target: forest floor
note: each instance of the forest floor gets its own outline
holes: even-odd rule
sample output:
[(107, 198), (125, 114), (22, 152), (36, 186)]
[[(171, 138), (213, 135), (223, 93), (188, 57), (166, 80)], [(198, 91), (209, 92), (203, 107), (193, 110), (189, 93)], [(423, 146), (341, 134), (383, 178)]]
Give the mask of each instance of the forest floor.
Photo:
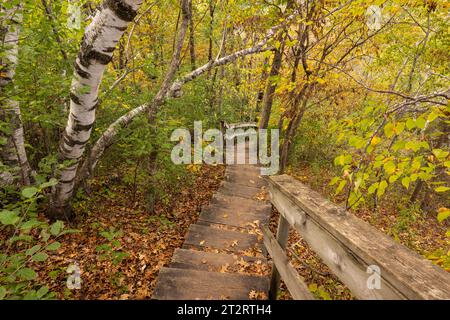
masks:
[[(182, 246), (188, 227), (196, 221), (201, 207), (207, 203), (218, 188), (224, 176), (224, 167), (203, 166), (195, 175), (193, 185), (182, 187), (173, 197), (177, 200), (167, 204), (157, 203), (154, 214), (150, 214), (146, 209), (143, 195), (139, 193), (135, 195), (131, 189), (119, 183), (108, 186), (106, 190), (98, 178), (94, 181), (87, 205), (82, 211), (90, 213), (82, 221), (70, 227), (80, 230), (79, 233), (64, 236), (61, 240), (61, 249), (53, 253), (39, 271), (40, 279), (50, 287), (50, 291), (56, 292), (61, 299), (150, 299), (159, 269), (169, 263), (175, 249)], [(80, 290), (70, 290), (66, 288), (67, 267), (74, 263), (79, 264), (82, 282)], [(110, 247), (109, 252), (106, 246)]]
[[(81, 232), (64, 236), (61, 240), (62, 248), (50, 255), (45, 265), (41, 265), (39, 270), (40, 278), (59, 298), (68, 299), (149, 299), (152, 295), (158, 271), (169, 264), (175, 249), (182, 246), (187, 229), (197, 220), (201, 207), (207, 204), (218, 189), (224, 177), (225, 168), (221, 166), (202, 166), (195, 174), (193, 185), (186, 184), (171, 196), (178, 200), (167, 203), (157, 203), (154, 214), (150, 214), (146, 209), (143, 193), (135, 192), (120, 181), (106, 184), (101, 178), (95, 179), (92, 184), (89, 198), (77, 208), (85, 215), (81, 221), (70, 226)], [(434, 250), (445, 247), (445, 227), (437, 223), (435, 216), (414, 215), (406, 219), (395, 208), (395, 203), (382, 203), (375, 215), (369, 208), (355, 209), (354, 214), (426, 257)], [(288, 252), (292, 263), (318, 299), (348, 300), (353, 298), (351, 292), (330, 271), (297, 233), (291, 232), (289, 241)], [(333, 198), (328, 182), (333, 177), (331, 173), (323, 172), (319, 174), (306, 165), (288, 173), (335, 202), (340, 200)], [(80, 290), (69, 290), (66, 285), (67, 267), (75, 263), (80, 266), (82, 282)], [(274, 209), (270, 228), (275, 231), (279, 215)], [(283, 283), (279, 299), (291, 299)]]

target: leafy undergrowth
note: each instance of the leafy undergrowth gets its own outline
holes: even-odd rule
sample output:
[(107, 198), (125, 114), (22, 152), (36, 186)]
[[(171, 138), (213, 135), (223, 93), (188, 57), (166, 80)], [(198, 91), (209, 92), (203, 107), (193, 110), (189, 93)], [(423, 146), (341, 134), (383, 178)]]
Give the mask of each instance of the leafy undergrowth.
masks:
[[(398, 203), (394, 197), (389, 200), (383, 200), (376, 211), (366, 206), (351, 211), (357, 216), (393, 238), (397, 241), (436, 263), (434, 252), (448, 248), (447, 240), (445, 235), (447, 227), (438, 223), (435, 215), (420, 213), (413, 208), (408, 210), (398, 210)], [(291, 262), (317, 299), (332, 300), (345, 300), (354, 299), (349, 289), (333, 275), (331, 271), (301, 237), (297, 232), (291, 231), (289, 237), (287, 253)], [(334, 174), (323, 170), (319, 173), (310, 166), (305, 165), (294, 170), (290, 169), (287, 173), (293, 176), (297, 179), (328, 198), (335, 203), (339, 203), (343, 200), (333, 196), (333, 188), (328, 185)], [(275, 234), (280, 214), (274, 209), (271, 222), (271, 229)], [(278, 299), (292, 299), (285, 285), (282, 283)]]
[[(61, 239), (61, 248), (49, 256), (48, 261), (38, 269), (40, 279), (49, 287), (50, 291), (56, 292), (58, 298), (71, 299), (147, 299), (151, 297), (158, 271), (169, 263), (175, 249), (181, 247), (189, 225), (195, 222), (201, 207), (208, 203), (213, 194), (217, 190), (224, 175), (224, 167), (203, 166), (195, 175), (193, 185), (188, 185), (176, 191), (172, 202), (167, 204), (157, 203), (154, 213), (146, 212), (143, 195), (138, 192), (135, 196), (131, 189), (121, 184), (109, 186), (107, 191), (94, 183), (88, 207), (79, 206), (88, 215), (70, 227), (80, 230), (77, 234), (68, 235)], [(68, 290), (67, 285), (68, 267), (77, 264), (81, 272), (81, 288), (77, 290)]]

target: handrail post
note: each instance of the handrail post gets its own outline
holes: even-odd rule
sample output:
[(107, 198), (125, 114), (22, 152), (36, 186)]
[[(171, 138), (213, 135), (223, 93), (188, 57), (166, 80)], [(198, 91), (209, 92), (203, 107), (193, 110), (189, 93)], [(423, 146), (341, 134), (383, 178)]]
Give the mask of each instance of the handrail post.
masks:
[[(289, 230), (290, 226), (288, 221), (280, 214), (279, 222), (277, 232), (277, 240), (282, 249), (286, 249), (289, 234)], [(279, 273), (274, 263), (273, 265), (271, 277), (269, 293), (269, 299), (273, 300), (277, 300), (277, 295), (280, 285), (281, 278)]]

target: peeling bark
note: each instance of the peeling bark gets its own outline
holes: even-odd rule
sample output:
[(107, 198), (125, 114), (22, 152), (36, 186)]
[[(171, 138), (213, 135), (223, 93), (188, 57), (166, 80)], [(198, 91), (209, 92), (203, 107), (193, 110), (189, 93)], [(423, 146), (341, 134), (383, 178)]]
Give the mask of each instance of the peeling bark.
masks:
[(84, 152), (86, 144), (88, 143), (95, 120), (95, 113), (98, 103), (98, 91), (106, 65), (111, 61), (113, 52), (130, 22), (135, 18), (143, 0), (105, 0), (97, 12), (92, 22), (86, 29), (78, 56), (75, 63), (75, 72), (72, 81), (70, 111), (67, 124), (60, 143), (58, 162), (64, 167), (56, 173), (59, 182), (53, 189), (49, 214), (51, 218), (61, 218), (66, 216), (65, 212), (68, 207), (68, 203), (72, 196), (79, 162)]
[[(25, 147), (25, 141), (20, 109), (18, 101), (7, 98), (2, 103), (1, 120), (9, 123), (12, 133), (7, 138), (7, 143), (2, 149), (1, 153), (2, 159), (7, 165), (20, 168), (21, 182), (24, 185), (30, 185), (31, 168), (29, 164)], [(4, 26), (4, 37), (2, 40), (2, 51), (5, 57), (1, 62), (0, 87), (0, 92), (3, 93), (6, 87), (13, 85), (13, 80), (15, 75), (18, 62), (19, 38), (22, 19), (22, 5), (20, 4), (11, 9), (4, 11), (6, 26)], [(12, 179), (7, 179), (6, 184), (11, 183)]]

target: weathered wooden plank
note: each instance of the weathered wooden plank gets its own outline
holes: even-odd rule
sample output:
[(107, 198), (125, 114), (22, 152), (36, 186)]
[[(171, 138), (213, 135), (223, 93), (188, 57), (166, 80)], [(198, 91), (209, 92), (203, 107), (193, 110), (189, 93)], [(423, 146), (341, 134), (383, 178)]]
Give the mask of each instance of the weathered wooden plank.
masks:
[(228, 182), (223, 182), (218, 192), (228, 195), (237, 196), (245, 198), (253, 199), (257, 196), (265, 192), (263, 188), (261, 188), (248, 186), (244, 185), (236, 186), (236, 184)]
[(159, 273), (157, 282), (152, 299), (161, 300), (223, 300), (227, 299), (232, 300), (249, 300), (249, 296), (251, 291), (261, 292), (267, 294), (268, 286), (268, 279), (264, 277), (225, 273), (210, 272), (171, 268), (162, 268)]
[(235, 123), (229, 124), (225, 122), (224, 124), (225, 128), (230, 129), (250, 128), (258, 128), (258, 123), (254, 122), (240, 123)]
[(259, 167), (255, 165), (240, 165), (238, 166), (228, 166), (226, 169), (226, 173), (245, 173), (257, 176), (261, 173), (259, 172), (261, 172)]
[(241, 260), (250, 264), (267, 264), (267, 260), (264, 258), (251, 257), (234, 254), (213, 253), (209, 252), (181, 249), (176, 249), (174, 253), (170, 267), (172, 268), (197, 270), (218, 272), (222, 270), (224, 266), (228, 265), (230, 267), (225, 270), (229, 270), (234, 271), (233, 266), (238, 265)]
[(261, 223), (265, 223), (270, 217), (270, 210), (266, 210), (258, 211), (243, 207), (236, 210), (230, 210), (230, 208), (214, 205), (209, 205), (203, 209), (199, 217), (200, 221), (217, 224), (221, 224), (243, 228), (248, 227), (255, 224), (256, 222)]
[[(391, 238), (364, 221), (347, 212), (342, 208), (332, 203), (290, 176), (283, 175), (268, 178), (273, 203), (278, 209), (333, 271), (352, 291), (359, 299), (450, 299), (450, 274), (441, 269), (406, 247), (396, 242)], [(367, 273), (367, 267), (372, 265), (380, 268), (381, 289), (369, 289), (367, 282), (371, 275)]]
[(271, 212), (271, 204), (265, 201), (261, 201), (245, 198), (240, 197), (238, 196), (226, 195), (219, 192), (214, 195), (210, 202), (213, 205), (222, 206), (220, 207), (226, 208), (230, 210), (230, 212), (240, 212), (244, 213), (245, 212), (264, 213)]
[(344, 246), (326, 231), (318, 225), (308, 216), (299, 209), (295, 204), (291, 202), (276, 190), (270, 192), (273, 194), (273, 202), (279, 211), (302, 236), (313, 250), (320, 256), (324, 263), (328, 265), (335, 275), (344, 282), (359, 299), (404, 299), (404, 297), (388, 283), (382, 279), (380, 290), (371, 290), (367, 285), (367, 280), (369, 276), (367, 272), (368, 265), (361, 261), (355, 256)]
[(238, 170), (234, 171), (230, 170), (227, 170), (225, 174), (225, 180), (234, 184), (239, 185), (244, 185), (248, 186), (259, 187), (258, 188), (266, 185), (266, 183), (263, 178), (259, 176), (260, 172), (256, 173), (250, 172), (248, 172), (244, 170)]
[(185, 247), (209, 248), (227, 250), (232, 252), (249, 250), (254, 248), (261, 249), (260, 241), (256, 235), (220, 229), (199, 225), (191, 225), (185, 240)]
[[(276, 239), (281, 249), (285, 251), (288, 240), (289, 234), (289, 230), (290, 226), (288, 221), (281, 215), (280, 215)], [(270, 281), (269, 298), (275, 301), (280, 287), (281, 276), (275, 264), (272, 269), (271, 279)]]
[(285, 283), (290, 293), (294, 299), (299, 300), (314, 300), (313, 296), (308, 289), (306, 285), (300, 278), (297, 271), (292, 266), (289, 262), (288, 258), (281, 247), (277, 240), (272, 234), (267, 226), (263, 226), (262, 229), (264, 236), (264, 243), (269, 253), (273, 260), (275, 266)]

